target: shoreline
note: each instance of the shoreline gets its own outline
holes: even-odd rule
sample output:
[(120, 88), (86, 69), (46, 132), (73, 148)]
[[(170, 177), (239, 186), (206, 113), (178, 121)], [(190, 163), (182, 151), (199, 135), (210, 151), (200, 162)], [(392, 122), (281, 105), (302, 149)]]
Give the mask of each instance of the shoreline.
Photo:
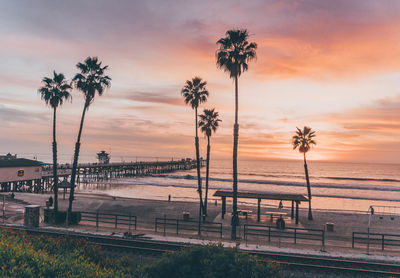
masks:
[[(187, 200), (179, 199), (175, 198), (169, 202), (168, 200), (165, 200), (146, 198), (124, 197), (114, 196), (102, 192), (96, 193), (83, 192), (79, 192), (75, 194), (77, 196), (93, 198), (101, 200), (124, 201), (150, 201), (171, 203), (175, 202), (184, 203), (197, 204), (198, 200), (191, 199)], [(353, 210), (329, 209), (322, 209), (314, 208), (312, 212), (328, 212), (344, 214), (354, 214), (365, 215), (369, 214), (365, 211)], [(249, 208), (257, 209), (257, 204), (248, 202), (244, 202), (238, 201), (238, 203)], [(261, 204), (261, 208), (276, 208), (276, 206), (271, 205)], [(299, 211), (308, 211), (308, 208), (304, 207), (299, 207)], [(209, 205), (214, 205), (215, 198), (211, 201), (210, 199)], [(221, 199), (217, 199), (218, 206), (220, 205)], [(227, 204), (231, 206), (232, 202), (227, 200)], [(34, 192), (29, 194), (35, 194)]]
[[(332, 195), (313, 194), (312, 197), (327, 198), (347, 199), (356, 200), (362, 200), (379, 201), (396, 202), (400, 202), (400, 199), (378, 198), (373, 198), (354, 196)], [(133, 184), (126, 183), (100, 182), (93, 182), (91, 183), (81, 183), (83, 184), (91, 186), (99, 185), (120, 186), (126, 186), (135, 185)], [(188, 189), (188, 190), (192, 189), (196, 189), (195, 187), (183, 186), (174, 185), (146, 184), (149, 186), (167, 187), (178, 188)], [(221, 188), (209, 187), (209, 190), (226, 190), (225, 188)], [(259, 191), (255, 191), (249, 190), (248, 192), (260, 193), (261, 192), (274, 193), (276, 192)], [(366, 189), (372, 191), (375, 189)], [(386, 190), (380, 190), (382, 191), (387, 192)], [(397, 190), (400, 191), (400, 188)], [(350, 189), (352, 188), (347, 188)]]
[[(127, 197), (151, 200), (167, 200), (170, 194), (172, 199), (193, 202), (197, 202), (198, 197), (196, 187), (186, 186), (180, 186), (164, 184), (164, 180), (161, 184), (157, 184), (153, 181), (147, 182), (135, 179), (128, 179), (124, 181), (118, 180), (105, 182), (83, 183), (80, 184), (76, 192), (94, 194), (103, 194), (116, 197)], [(313, 199), (312, 205), (315, 210), (326, 211), (330, 211), (351, 212), (361, 214), (366, 213), (370, 205), (384, 207), (399, 207), (400, 213), (400, 200), (384, 198), (372, 198), (353, 196), (340, 196), (322, 195), (317, 193), (312, 195)], [(213, 195), (215, 191), (214, 187), (209, 187), (209, 200), (213, 202), (216, 200), (220, 203), (220, 198), (215, 198)], [(261, 206), (270, 207), (278, 206), (279, 201), (263, 201)], [(256, 201), (239, 201), (240, 204), (253, 206), (256, 205)], [(265, 190), (242, 190), (248, 192), (277, 192), (273, 190), (269, 191)], [(304, 192), (303, 196), (308, 196)], [(232, 202), (228, 198), (227, 202)], [(152, 177), (145, 177), (145, 179), (150, 178)]]

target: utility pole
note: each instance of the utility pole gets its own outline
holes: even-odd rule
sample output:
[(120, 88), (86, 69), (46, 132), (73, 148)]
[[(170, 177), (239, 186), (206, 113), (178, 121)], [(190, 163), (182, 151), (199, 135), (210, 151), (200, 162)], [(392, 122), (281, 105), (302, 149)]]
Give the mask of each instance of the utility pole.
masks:
[(370, 245), (370, 227), (371, 217), (374, 213), (374, 209), (371, 204), (368, 210), (369, 217), (368, 224), (368, 234), (367, 251), (367, 255), (371, 254), (369, 253)]

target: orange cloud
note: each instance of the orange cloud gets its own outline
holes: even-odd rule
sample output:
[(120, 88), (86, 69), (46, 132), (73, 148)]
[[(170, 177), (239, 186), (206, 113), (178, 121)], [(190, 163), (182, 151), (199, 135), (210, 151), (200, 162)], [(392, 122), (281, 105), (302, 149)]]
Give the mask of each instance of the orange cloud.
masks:
[[(362, 26), (358, 29), (349, 31), (343, 30), (332, 33), (328, 31), (325, 37), (311, 39), (307, 37), (295, 36), (282, 36), (270, 37), (266, 36), (257, 40), (259, 44), (258, 58), (259, 58), (256, 68), (257, 75), (266, 78), (280, 78), (303, 77), (323, 80), (335, 78), (351, 78), (385, 72), (396, 71), (400, 69), (400, 47), (398, 43), (400, 38), (398, 28), (400, 24), (400, 20), (384, 23), (377, 26)], [(316, 34), (321, 34), (321, 30), (316, 32)], [(333, 24), (332, 28), (337, 28)]]
[(368, 160), (397, 163), (400, 152), (400, 146), (398, 143), (400, 128), (400, 96), (377, 101), (375, 104), (367, 107), (352, 109), (343, 113), (329, 115), (325, 120), (335, 124), (339, 127), (339, 130), (334, 132), (325, 132), (323, 135), (327, 143), (326, 145), (336, 151), (336, 159), (351, 160)]

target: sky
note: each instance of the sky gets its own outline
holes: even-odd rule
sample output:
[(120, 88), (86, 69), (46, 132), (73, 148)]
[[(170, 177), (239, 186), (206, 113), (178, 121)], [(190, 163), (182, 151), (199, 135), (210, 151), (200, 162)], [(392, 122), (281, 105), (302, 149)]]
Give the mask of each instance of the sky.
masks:
[[(77, 72), (76, 64), (89, 56), (97, 56), (109, 69), (107, 73), (112, 79), (111, 87), (101, 97), (97, 96), (86, 115), (82, 138), (81, 161), (95, 161), (97, 151), (104, 150), (110, 153), (113, 161), (127, 161), (144, 158), (155, 159), (194, 157), (194, 111), (184, 103), (180, 92), (186, 80), (199, 76), (208, 82), (209, 100), (199, 109), (216, 108), (223, 123), (211, 139), (212, 158), (231, 158), (234, 114), (234, 84), (229, 75), (216, 67), (217, 40), (225, 36), (227, 29), (246, 28), (250, 34), (249, 41), (258, 43), (257, 58), (239, 80), (239, 159), (302, 159), (301, 154), (291, 148), (291, 139), (297, 127), (310, 126), (316, 131), (317, 144), (308, 154), (309, 160), (400, 163), (400, 0), (343, 0), (327, 1), (313, 0), (181, 1), (75, 0), (63, 1), (0, 0), (0, 154), (11, 152), (27, 158), (36, 157), (47, 162), (51, 162), (52, 111), (41, 99), (37, 92), (43, 77), (52, 75), (53, 70), (63, 73), (70, 80)], [(74, 89), (72, 103), (66, 102), (57, 112), (57, 136), (60, 162), (71, 162), (84, 101), (81, 92)], [(201, 135), (201, 155), (205, 158), (206, 140)]]

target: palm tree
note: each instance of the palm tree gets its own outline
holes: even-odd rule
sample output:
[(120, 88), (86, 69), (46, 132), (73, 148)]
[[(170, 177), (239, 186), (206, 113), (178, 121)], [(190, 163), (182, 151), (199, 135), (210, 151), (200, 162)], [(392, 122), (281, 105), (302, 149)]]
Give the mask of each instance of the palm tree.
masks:
[(311, 191), (309, 177), (307, 164), (306, 159), (306, 153), (310, 150), (313, 145), (317, 145), (313, 138), (316, 136), (315, 133), (310, 127), (304, 126), (303, 130), (297, 128), (296, 134), (292, 137), (292, 143), (294, 151), (297, 147), (299, 151), (299, 152), (303, 153), (304, 159), (304, 163), (305, 173), (307, 185), (309, 204), (309, 209), (308, 218), (309, 220), (313, 220), (312, 212), (311, 207)]
[(205, 190), (206, 188), (204, 203), (204, 215), (207, 215), (207, 206), (208, 192), (209, 176), (210, 154), (210, 138), (213, 132), (215, 133), (221, 121), (218, 117), (220, 113), (216, 112), (215, 113), (215, 108), (211, 109), (204, 109), (203, 114), (199, 115), (200, 120), (199, 121), (199, 126), (207, 138), (207, 153), (206, 176), (206, 181)]
[(53, 141), (52, 145), (53, 157), (53, 180), (54, 202), (54, 211), (58, 212), (58, 187), (57, 164), (57, 153), (56, 130), (56, 113), (57, 107), (62, 105), (65, 100), (71, 99), (71, 95), (70, 92), (72, 88), (70, 83), (66, 81), (65, 76), (61, 73), (57, 74), (54, 70), (53, 72), (53, 78), (48, 77), (44, 77), (42, 81), (43, 87), (39, 88), (37, 92), (41, 94), (41, 99), (43, 99), (47, 105), (53, 108)]
[(100, 97), (102, 95), (106, 88), (109, 88), (111, 84), (111, 78), (104, 73), (108, 68), (108, 66), (102, 66), (102, 62), (99, 62), (97, 57), (87, 57), (83, 63), (79, 63), (75, 66), (81, 71), (75, 75), (73, 79), (76, 88), (82, 92), (84, 96), (85, 101), (81, 119), (80, 126), (77, 139), (75, 146), (74, 158), (72, 171), (71, 176), (71, 184), (69, 200), (68, 215), (70, 216), (72, 212), (72, 204), (74, 197), (74, 191), (75, 187), (77, 166), (80, 148), (80, 142), (84, 120), (86, 112), (93, 101), (96, 93), (96, 91)]
[(256, 58), (256, 52), (257, 44), (253, 42), (251, 43), (248, 42), (249, 32), (245, 29), (237, 29), (233, 30), (228, 30), (225, 37), (217, 41), (219, 48), (216, 53), (218, 67), (229, 73), (230, 77), (234, 79), (235, 83), (235, 116), (234, 133), (233, 156), (233, 201), (232, 226), (232, 231), (231, 236), (232, 240), (236, 240), (236, 227), (238, 223), (237, 206), (237, 163), (238, 141), (239, 128), (238, 121), (238, 79), (242, 72), (248, 71), (248, 63), (252, 60)]
[(191, 80), (187, 80), (184, 86), (181, 91), (181, 93), (184, 98), (185, 103), (190, 105), (195, 111), (195, 140), (196, 156), (197, 168), (198, 190), (200, 200), (199, 215), (199, 225), (198, 232), (200, 235), (200, 224), (202, 213), (203, 206), (202, 193), (202, 184), (200, 172), (200, 159), (199, 150), (198, 127), (198, 114), (197, 109), (200, 104), (206, 102), (208, 97), (209, 93), (206, 88), (207, 82), (202, 80), (200, 77), (195, 77)]

